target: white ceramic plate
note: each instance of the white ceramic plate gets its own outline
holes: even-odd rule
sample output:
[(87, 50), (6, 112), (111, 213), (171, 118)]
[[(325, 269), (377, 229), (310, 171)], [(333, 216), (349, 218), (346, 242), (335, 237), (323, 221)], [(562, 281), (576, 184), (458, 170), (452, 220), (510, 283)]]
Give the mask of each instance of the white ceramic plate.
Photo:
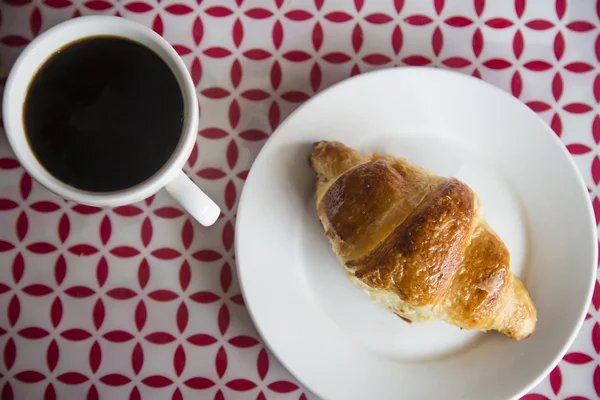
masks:
[[(580, 327), (591, 297), (597, 262), (596, 230), (587, 190), (575, 166), (559, 139), (534, 113), (516, 99), (480, 80), (448, 71), (423, 68), (398, 68), (366, 74), (343, 82), (319, 94), (294, 112), (268, 141), (253, 166), (242, 193), (236, 232), (238, 272), (246, 302), (256, 325), (268, 346), (294, 376), (323, 399), (506, 399), (522, 395), (543, 378), (562, 357)], [(516, 343), (496, 333), (465, 332), (445, 323), (409, 324), (381, 309), (350, 283), (335, 257), (317, 219), (313, 196), (314, 174), (307, 162), (313, 141), (338, 140), (363, 152), (382, 151), (403, 157), (439, 175), (454, 176), (469, 184), (480, 196), (488, 222), (504, 240), (511, 254), (513, 272), (523, 279), (539, 311), (537, 330), (530, 339)]]

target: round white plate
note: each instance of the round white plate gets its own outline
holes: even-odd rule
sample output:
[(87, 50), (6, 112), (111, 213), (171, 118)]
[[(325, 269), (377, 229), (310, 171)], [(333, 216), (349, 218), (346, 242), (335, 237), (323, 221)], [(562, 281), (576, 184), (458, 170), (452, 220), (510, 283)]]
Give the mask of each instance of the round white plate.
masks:
[[(260, 153), (245, 184), (238, 213), (236, 244), (238, 272), (247, 306), (262, 337), (284, 366), (315, 394), (325, 399), (506, 399), (522, 395), (543, 378), (562, 357), (580, 327), (591, 297), (597, 263), (596, 228), (586, 188), (563, 144), (536, 114), (510, 95), (482, 81), (453, 72), (424, 68), (396, 68), (367, 74), (342, 82), (318, 95), (294, 112), (277, 130)], [(505, 242), (511, 254), (513, 272), (523, 279), (539, 311), (537, 330), (529, 339), (516, 343), (499, 334), (464, 331), (445, 323), (409, 324), (381, 309), (350, 282), (332, 251), (317, 218), (313, 195), (315, 175), (307, 163), (313, 141), (338, 140), (363, 152), (379, 151), (401, 156), (442, 176), (455, 176), (470, 185), (481, 198), (487, 220)]]

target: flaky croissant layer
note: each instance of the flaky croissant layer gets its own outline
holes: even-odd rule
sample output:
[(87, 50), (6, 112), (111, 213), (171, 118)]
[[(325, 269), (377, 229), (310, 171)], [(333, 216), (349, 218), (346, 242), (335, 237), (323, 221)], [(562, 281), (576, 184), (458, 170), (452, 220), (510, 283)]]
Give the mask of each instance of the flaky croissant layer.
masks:
[(314, 143), (310, 162), (317, 175), (316, 194), (317, 214), (339, 260), (346, 268), (352, 282), (363, 289), (378, 304), (404, 318), (413, 321), (441, 319), (464, 329), (497, 330), (510, 338), (518, 340), (528, 337), (535, 331), (536, 309), (524, 285), (510, 270), (510, 257), (506, 246), (485, 221), (479, 207), (479, 199), (467, 185), (456, 179), (436, 176), (402, 159), (388, 155), (372, 154), (363, 157), (360, 153), (338, 142), (323, 142)]

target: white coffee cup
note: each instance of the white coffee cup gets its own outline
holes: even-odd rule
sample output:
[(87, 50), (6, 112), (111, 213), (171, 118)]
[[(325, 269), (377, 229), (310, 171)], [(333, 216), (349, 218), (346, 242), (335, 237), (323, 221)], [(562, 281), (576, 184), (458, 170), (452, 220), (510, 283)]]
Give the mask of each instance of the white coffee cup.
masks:
[[(203, 225), (208, 226), (213, 224), (220, 215), (220, 208), (187, 177), (182, 168), (193, 148), (197, 135), (199, 115), (195, 87), (183, 62), (177, 53), (162, 37), (151, 30), (137, 23), (119, 17), (99, 16), (88, 16), (67, 21), (48, 30), (31, 42), (18, 58), (9, 75), (5, 88), (3, 102), (4, 127), (9, 141), (22, 166), (39, 182), (50, 190), (63, 197), (79, 203), (96, 206), (119, 206), (136, 202), (144, 199), (164, 188), (196, 219)], [(70, 186), (51, 175), (36, 158), (27, 140), (24, 123), (24, 105), (29, 86), (36, 73), (46, 60), (62, 48), (75, 41), (96, 36), (123, 37), (137, 42), (152, 50), (165, 61), (176, 78), (182, 92), (184, 107), (183, 129), (177, 147), (167, 162), (150, 178), (132, 187), (120, 191), (101, 193), (82, 190)]]

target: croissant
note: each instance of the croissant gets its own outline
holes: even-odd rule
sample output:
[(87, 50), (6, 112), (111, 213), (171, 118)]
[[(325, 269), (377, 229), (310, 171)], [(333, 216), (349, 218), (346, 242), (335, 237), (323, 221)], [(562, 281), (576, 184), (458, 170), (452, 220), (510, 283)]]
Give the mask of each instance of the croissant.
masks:
[(505, 245), (483, 218), (478, 197), (467, 185), (457, 179), (436, 176), (402, 159), (389, 155), (371, 154), (363, 157), (360, 153), (338, 142), (321, 141), (313, 145), (310, 163), (317, 175), (315, 198), (319, 219), (338, 259), (345, 267), (351, 281), (382, 307), (411, 322), (440, 319), (464, 329), (488, 331), (496, 330), (512, 339), (519, 340), (529, 337), (536, 329), (536, 308), (522, 281), (511, 273), (509, 253)]

